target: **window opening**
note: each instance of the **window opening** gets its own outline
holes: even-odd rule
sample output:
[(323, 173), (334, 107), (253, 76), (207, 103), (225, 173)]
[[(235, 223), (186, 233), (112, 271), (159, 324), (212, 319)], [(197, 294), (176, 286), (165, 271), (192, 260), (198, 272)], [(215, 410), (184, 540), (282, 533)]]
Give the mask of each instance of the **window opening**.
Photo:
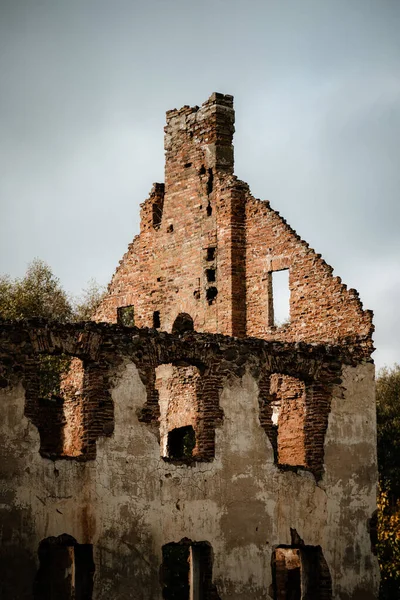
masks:
[(269, 325), (279, 327), (286, 325), (290, 322), (290, 299), (289, 276), (289, 269), (285, 269), (283, 270), (271, 272), (271, 287), (270, 291), (271, 295)]
[(153, 314), (153, 328), (157, 329), (161, 327), (160, 316), (160, 312), (158, 311), (154, 311)]
[(214, 269), (206, 269), (206, 274), (207, 282), (215, 282), (216, 280), (216, 270)]
[(39, 560), (39, 568), (34, 582), (33, 593), (34, 600), (92, 600), (93, 580), (95, 568), (93, 560), (93, 546), (89, 544), (78, 544), (74, 538), (66, 534), (60, 536), (47, 538), (40, 543), (38, 552)]
[(155, 229), (159, 229), (162, 221), (163, 209), (163, 197), (162, 200), (154, 201), (154, 202), (152, 206), (152, 220), (153, 228)]
[(163, 546), (162, 551), (163, 558), (162, 571), (162, 597), (167, 600), (219, 600), (219, 596), (215, 587), (212, 583), (212, 547), (206, 542), (193, 542), (185, 538), (178, 543), (170, 543)]
[(192, 317), (186, 313), (179, 313), (174, 322), (172, 328), (172, 333), (178, 334), (182, 334), (188, 331), (194, 331), (194, 325)]
[(212, 193), (213, 189), (213, 180), (214, 178), (212, 168), (209, 168), (208, 171), (207, 190), (207, 195), (209, 195)]
[(313, 546), (302, 545), (298, 546), (289, 546), (279, 547), (273, 552), (272, 563), (274, 594), (274, 600), (332, 600), (332, 590), (331, 579), (328, 566), (325, 560), (320, 546)]
[(181, 460), (193, 457), (193, 450), (196, 444), (196, 439), (195, 432), (192, 425), (173, 429), (168, 434), (167, 454), (170, 459)]
[(202, 165), (199, 171), (199, 175), (203, 175), (206, 174), (206, 169), (204, 165)]
[(214, 247), (208, 247), (206, 251), (206, 260), (209, 261), (213, 261), (215, 258), (216, 248)]
[(277, 454), (278, 464), (282, 465), (301, 466), (306, 466), (305, 437), (306, 395), (306, 390), (305, 383), (299, 379), (289, 376), (275, 373), (270, 376), (270, 393), (272, 397), (272, 416), (271, 414), (272, 425), (276, 428), (277, 434)]
[(172, 233), (174, 230), (173, 224), (169, 224), (167, 228), (167, 233)]
[(34, 394), (36, 405), (34, 416), (34, 422), (38, 429), (40, 436), (40, 454), (48, 458), (76, 457), (82, 454), (84, 443), (83, 425), (84, 419), (83, 413), (85, 369), (81, 359), (63, 354), (57, 355), (42, 354), (38, 356), (37, 370), (28, 386), (28, 394)]
[(206, 298), (208, 302), (209, 305), (212, 305), (217, 297), (218, 291), (216, 287), (210, 286), (206, 291)]
[(275, 600), (302, 600), (301, 583), (301, 571), (300, 550), (289, 548), (277, 548), (274, 553), (275, 595)]
[(212, 214), (212, 207), (210, 202), (208, 202), (208, 204), (206, 208), (206, 212), (207, 216), (211, 216)]
[(134, 327), (134, 305), (129, 306), (117, 307), (117, 324), (127, 327)]

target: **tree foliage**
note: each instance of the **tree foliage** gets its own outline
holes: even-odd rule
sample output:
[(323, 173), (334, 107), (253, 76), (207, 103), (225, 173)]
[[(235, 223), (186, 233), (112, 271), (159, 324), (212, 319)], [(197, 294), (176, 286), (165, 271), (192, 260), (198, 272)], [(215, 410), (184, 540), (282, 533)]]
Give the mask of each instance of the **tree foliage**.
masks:
[(76, 300), (73, 305), (74, 319), (76, 321), (85, 321), (91, 319), (95, 311), (105, 296), (106, 290), (93, 279), (88, 282), (88, 286), (83, 291), (81, 297)]
[(43, 261), (35, 258), (28, 266), (24, 277), (13, 279), (6, 275), (0, 276), (0, 317), (4, 319), (17, 319), (39, 317), (65, 322), (89, 320), (104, 296), (105, 290), (92, 279), (88, 282), (88, 286), (83, 292), (81, 297), (77, 299), (71, 299), (62, 287), (59, 280), (52, 272), (51, 268)]
[(12, 279), (8, 276), (0, 276), (0, 316), (5, 319), (16, 319), (36, 317), (40, 317), (59, 320), (63, 322), (71, 320), (73, 316), (73, 312), (71, 304), (66, 293), (62, 288), (58, 279), (53, 274), (49, 266), (39, 259), (35, 259), (29, 265), (26, 273), (23, 278)]
[[(103, 297), (105, 291), (92, 279), (79, 299), (70, 299), (62, 287), (58, 278), (54, 276), (49, 265), (38, 259), (34, 259), (29, 265), (23, 278), (12, 279), (8, 276), (0, 276), (0, 318), (7, 319), (17, 319), (39, 317), (65, 322), (89, 320)], [(61, 376), (68, 371), (71, 358), (64, 355), (40, 355), (38, 359), (38, 365), (40, 384), (40, 397), (48, 399), (59, 397)]]
[(381, 600), (395, 600), (400, 599), (400, 366), (396, 365), (391, 369), (385, 368), (381, 370), (377, 379), (377, 422), (378, 444), (378, 460), (380, 483), (378, 499), (378, 540), (377, 549), (381, 572), (381, 585), (380, 596)]

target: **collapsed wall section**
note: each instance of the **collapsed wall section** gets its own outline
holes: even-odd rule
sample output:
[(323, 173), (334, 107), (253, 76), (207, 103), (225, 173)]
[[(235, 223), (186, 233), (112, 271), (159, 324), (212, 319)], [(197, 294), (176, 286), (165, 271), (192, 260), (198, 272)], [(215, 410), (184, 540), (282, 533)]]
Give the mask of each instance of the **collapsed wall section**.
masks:
[[(301, 340), (312, 342), (337, 344), (346, 341), (359, 344), (364, 350), (365, 357), (373, 351), (372, 338), (372, 311), (364, 311), (357, 292), (353, 289), (348, 290), (339, 277), (332, 277), (333, 269), (305, 242), (296, 233), (277, 212), (271, 208), (269, 202), (262, 202), (248, 196), (246, 202), (247, 335), (256, 337), (286, 341)], [(289, 281), (288, 293), (290, 311), (286, 323), (280, 323), (274, 319), (274, 291), (272, 283), (272, 274), (288, 269)]]

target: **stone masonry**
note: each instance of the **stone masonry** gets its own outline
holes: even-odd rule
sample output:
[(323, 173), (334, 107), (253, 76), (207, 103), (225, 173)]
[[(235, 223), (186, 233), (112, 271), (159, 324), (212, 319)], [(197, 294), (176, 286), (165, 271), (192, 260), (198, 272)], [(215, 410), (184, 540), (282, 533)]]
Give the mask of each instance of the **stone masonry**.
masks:
[[(165, 184), (156, 183), (141, 209), (141, 231), (128, 248), (92, 321), (67, 325), (38, 319), (0, 323), (0, 485), (0, 599), (11, 600), (368, 600), (377, 600), (379, 573), (369, 526), (376, 507), (377, 474), (372, 312), (363, 310), (356, 291), (345, 287), (319, 255), (307, 245), (267, 203), (252, 198), (248, 186), (233, 175), (234, 98), (215, 93), (200, 107), (187, 107), (167, 112)], [(288, 272), (290, 313), (287, 322), (278, 323), (274, 272)]]

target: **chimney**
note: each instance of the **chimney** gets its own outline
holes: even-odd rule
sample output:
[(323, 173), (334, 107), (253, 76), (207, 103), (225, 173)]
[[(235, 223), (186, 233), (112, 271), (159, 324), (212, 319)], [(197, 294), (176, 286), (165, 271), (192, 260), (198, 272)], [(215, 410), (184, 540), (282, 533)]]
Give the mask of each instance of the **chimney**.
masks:
[(210, 97), (200, 108), (185, 106), (178, 110), (174, 109), (167, 112), (167, 123), (165, 129), (165, 138), (164, 147), (166, 152), (165, 175), (165, 182), (167, 187), (182, 178), (187, 168), (192, 167), (199, 171), (201, 168), (212, 169), (215, 175), (222, 174), (233, 174), (234, 163), (232, 142), (234, 130), (234, 119), (233, 96), (214, 92)]

